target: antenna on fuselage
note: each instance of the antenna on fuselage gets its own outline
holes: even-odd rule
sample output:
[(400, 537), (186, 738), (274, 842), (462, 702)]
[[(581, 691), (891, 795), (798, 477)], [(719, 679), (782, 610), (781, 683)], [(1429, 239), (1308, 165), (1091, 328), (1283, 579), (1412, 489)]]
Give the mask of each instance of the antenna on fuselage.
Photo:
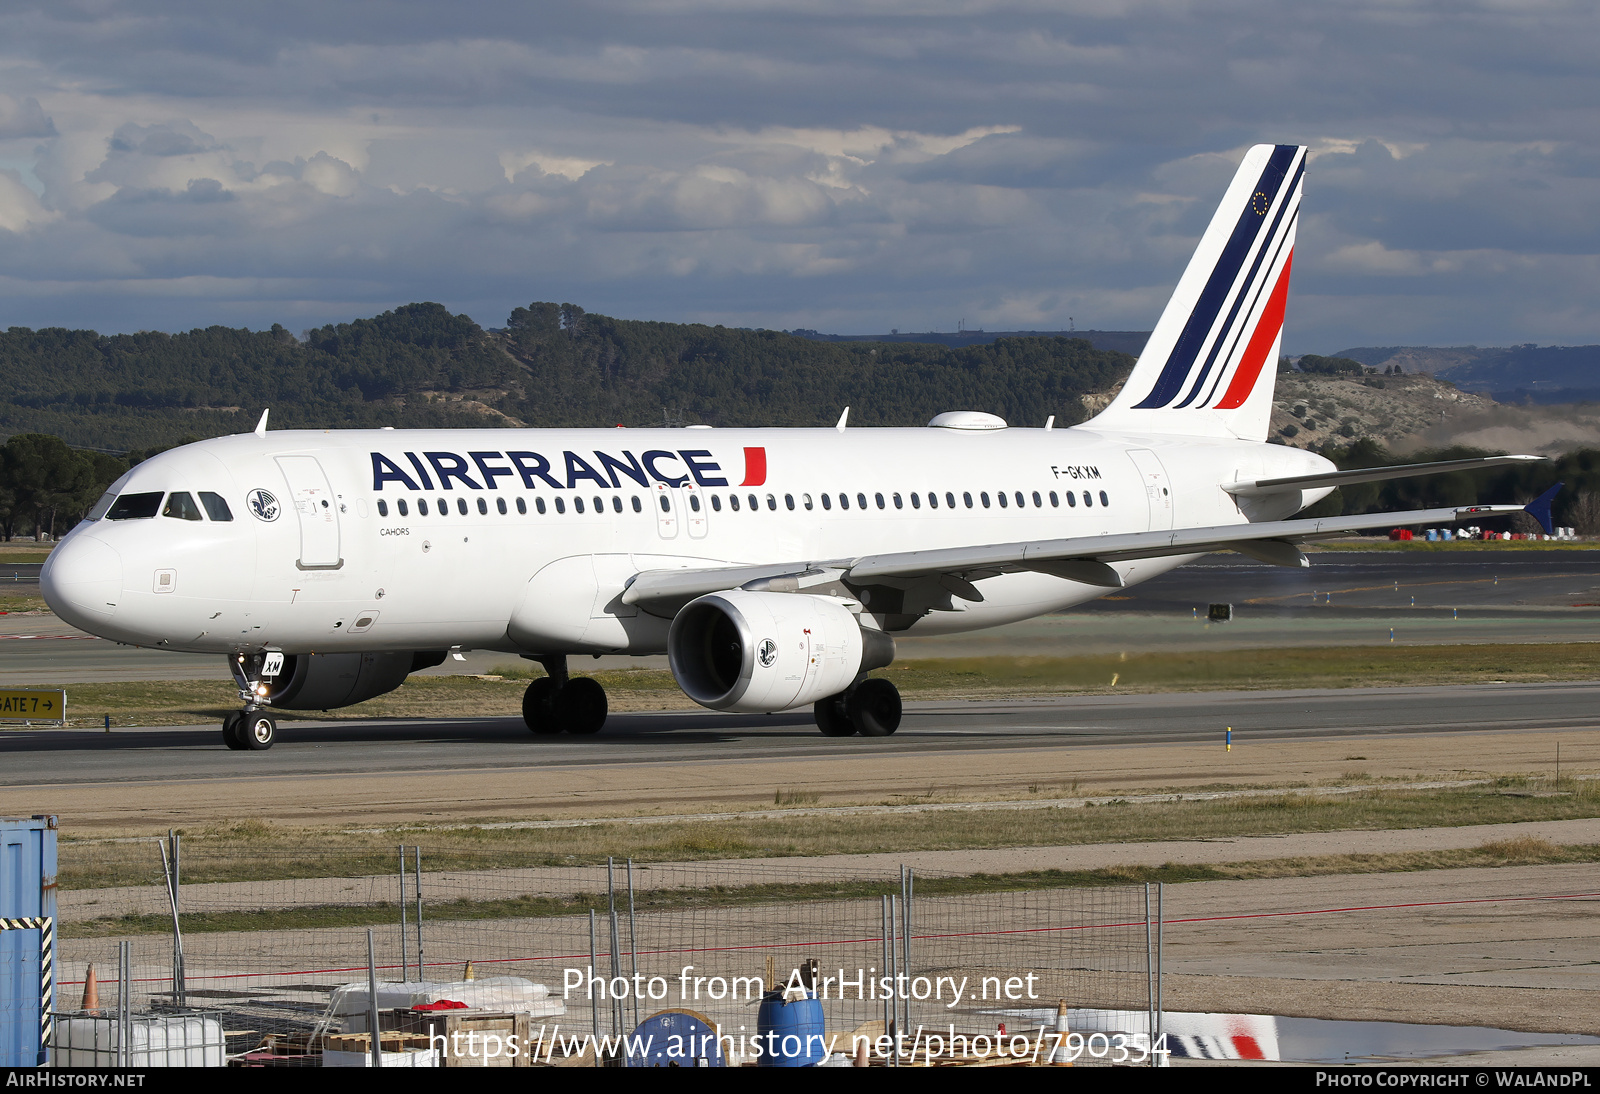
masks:
[(265, 408), (254, 430), (254, 434), (259, 438), (264, 438), (267, 428), (268, 417), (270, 412), (270, 408)]
[(846, 427), (850, 409), (847, 405), (844, 409), (835, 427), (836, 430), (842, 433)]

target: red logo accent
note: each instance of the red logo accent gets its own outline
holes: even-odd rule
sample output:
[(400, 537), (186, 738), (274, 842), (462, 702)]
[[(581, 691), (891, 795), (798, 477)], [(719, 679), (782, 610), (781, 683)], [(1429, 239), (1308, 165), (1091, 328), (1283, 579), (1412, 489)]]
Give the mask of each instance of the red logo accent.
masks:
[(741, 486), (763, 486), (767, 476), (767, 460), (765, 447), (745, 447), (744, 451), (745, 463), (745, 476)]
[(1214, 409), (1237, 409), (1249, 398), (1273, 345), (1277, 339), (1283, 325), (1292, 259), (1292, 251), (1286, 261), (1277, 283), (1248, 345), (1235, 375), (1222, 399), (1215, 405)]

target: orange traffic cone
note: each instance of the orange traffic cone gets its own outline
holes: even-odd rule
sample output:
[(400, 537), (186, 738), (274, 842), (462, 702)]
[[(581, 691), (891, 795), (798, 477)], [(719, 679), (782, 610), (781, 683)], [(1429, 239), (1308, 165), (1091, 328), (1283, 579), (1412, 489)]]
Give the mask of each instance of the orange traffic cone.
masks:
[(96, 1014), (100, 1008), (96, 975), (92, 963), (87, 968), (80, 1010)]

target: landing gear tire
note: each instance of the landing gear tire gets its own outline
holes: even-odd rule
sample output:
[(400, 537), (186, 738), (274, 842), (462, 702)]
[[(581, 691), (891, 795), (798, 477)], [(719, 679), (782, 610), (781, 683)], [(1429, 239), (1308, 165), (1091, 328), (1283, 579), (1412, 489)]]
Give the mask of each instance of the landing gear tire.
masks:
[(845, 693), (845, 712), (850, 723), (861, 736), (880, 737), (891, 735), (898, 729), (902, 715), (902, 703), (897, 689), (890, 681), (880, 678), (871, 678), (860, 682)]
[(822, 734), (829, 737), (846, 737), (857, 733), (856, 727), (850, 720), (845, 710), (845, 697), (843, 693), (820, 700), (814, 704), (814, 714), (815, 720)]
[(258, 711), (241, 716), (239, 736), (247, 750), (263, 751), (271, 748), (275, 741), (276, 725), (275, 720), (269, 715)]
[(599, 732), (606, 720), (608, 713), (608, 702), (603, 686), (591, 678), (575, 677), (569, 679), (555, 694), (552, 704), (555, 720), (570, 734), (591, 735)]
[(234, 712), (226, 716), (222, 725), (222, 739), (227, 748), (231, 750), (245, 750), (247, 746), (242, 736), (242, 726), (246, 716), (241, 712)]
[(562, 724), (554, 717), (553, 700), (560, 686), (551, 677), (541, 677), (531, 682), (525, 693), (522, 705), (523, 718), (529, 729), (536, 735), (553, 735), (562, 732)]

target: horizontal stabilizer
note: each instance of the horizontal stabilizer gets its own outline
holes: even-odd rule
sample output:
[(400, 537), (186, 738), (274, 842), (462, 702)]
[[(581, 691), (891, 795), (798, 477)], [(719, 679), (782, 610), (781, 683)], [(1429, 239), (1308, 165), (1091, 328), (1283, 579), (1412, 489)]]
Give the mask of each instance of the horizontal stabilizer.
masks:
[(1532, 455), (1506, 455), (1499, 456), (1369, 468), (1223, 484), (1221, 488), (1232, 495), (1246, 497), (1267, 495), (1408, 477), (1416, 477), (1460, 471), (1467, 471), (1497, 466), (1544, 461), (1547, 457)]

